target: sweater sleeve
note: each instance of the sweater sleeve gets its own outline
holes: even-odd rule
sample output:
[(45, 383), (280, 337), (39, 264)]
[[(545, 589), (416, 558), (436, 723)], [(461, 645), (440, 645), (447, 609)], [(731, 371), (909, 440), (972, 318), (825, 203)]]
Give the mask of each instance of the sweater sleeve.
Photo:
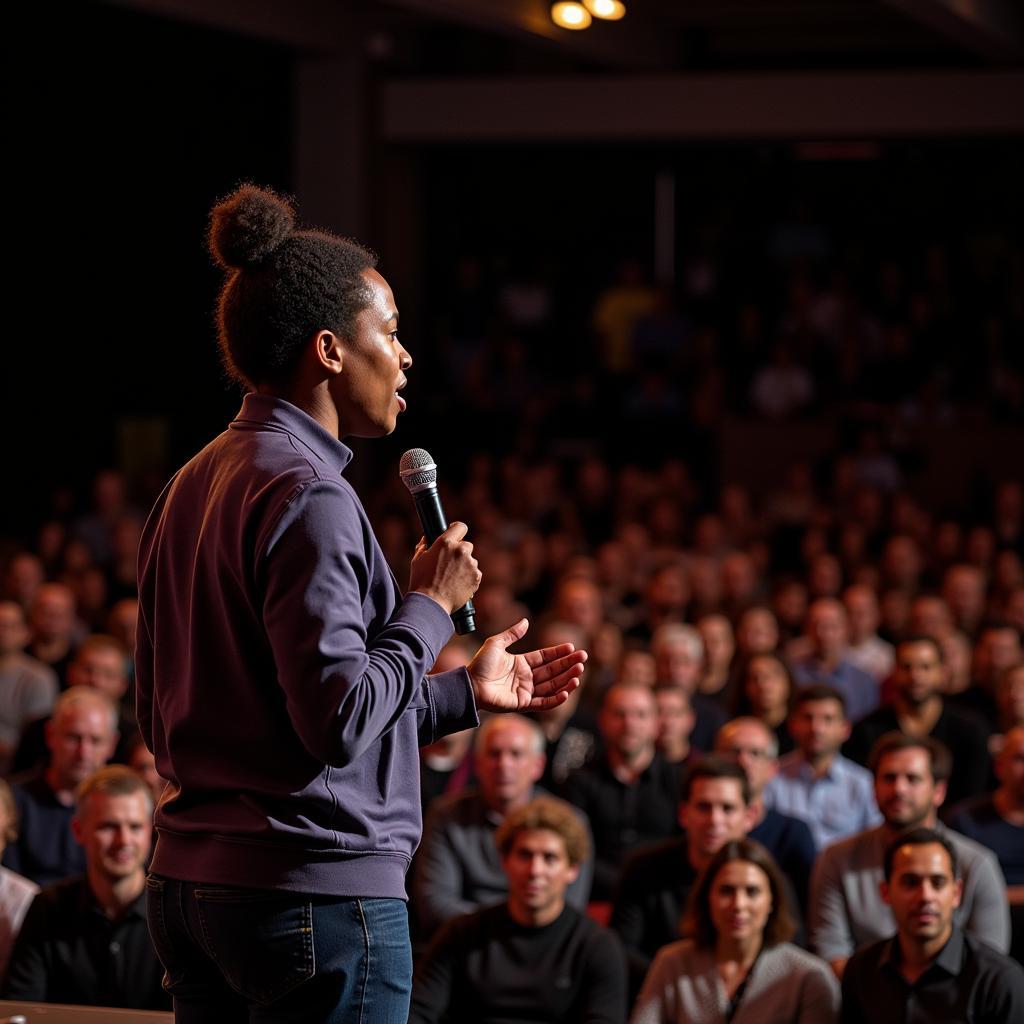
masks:
[[(263, 618), (292, 726), (311, 755), (338, 768), (352, 762), (393, 727), (402, 713), (413, 707), (419, 715), (421, 736), (437, 734), (438, 700), (432, 701), (426, 674), (452, 633), (451, 618), (431, 599), (415, 592), (393, 607), (390, 616), (380, 622), (381, 605), (395, 598), (374, 584), (372, 559), (380, 557), (370, 528), (352, 496), (338, 483), (319, 480), (304, 486), (293, 496), (269, 532), (258, 567)], [(467, 677), (462, 679), (458, 694), (444, 693), (460, 705), (467, 726), (476, 723)], [(443, 713), (448, 720), (458, 717), (449, 706)]]
[(809, 924), (809, 939), (812, 950), (824, 959), (830, 961), (851, 956), (854, 951), (854, 943), (849, 924), (842, 887), (842, 865), (835, 854), (837, 847), (827, 849), (818, 857), (811, 878), (808, 918)]

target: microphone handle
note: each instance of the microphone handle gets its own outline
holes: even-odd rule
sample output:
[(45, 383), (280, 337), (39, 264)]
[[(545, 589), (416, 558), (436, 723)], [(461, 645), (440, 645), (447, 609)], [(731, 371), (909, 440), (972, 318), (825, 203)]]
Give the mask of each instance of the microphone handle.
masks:
[[(413, 493), (414, 502), (427, 544), (430, 545), (447, 529), (448, 523), (442, 508), (437, 487), (428, 487)], [(452, 612), (451, 617), (457, 634), (461, 636), (475, 632), (475, 610), (471, 600), (460, 608)]]

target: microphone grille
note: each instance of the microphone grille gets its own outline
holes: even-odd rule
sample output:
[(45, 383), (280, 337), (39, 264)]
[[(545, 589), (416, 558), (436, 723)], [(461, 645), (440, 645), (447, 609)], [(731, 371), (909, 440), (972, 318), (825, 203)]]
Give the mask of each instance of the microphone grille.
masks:
[(400, 477), (411, 494), (426, 488), (436, 485), (436, 465), (428, 452), (420, 447), (406, 451), (402, 456), (400, 462)]

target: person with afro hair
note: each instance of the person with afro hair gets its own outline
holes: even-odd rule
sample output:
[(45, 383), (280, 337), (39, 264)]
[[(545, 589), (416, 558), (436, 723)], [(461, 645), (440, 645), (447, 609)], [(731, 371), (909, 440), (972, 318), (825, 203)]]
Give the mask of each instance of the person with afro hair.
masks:
[(412, 970), (404, 877), (421, 832), (417, 749), (448, 733), (476, 725), (479, 711), (539, 710), (559, 705), (577, 685), (586, 655), (568, 644), (514, 656), (507, 651), (528, 629), (525, 619), (486, 641), (466, 668), (426, 676), (453, 631), (450, 614), (468, 601), (482, 580), (464, 524), (454, 523), (429, 547), (422, 540), (412, 555), (408, 590), (402, 594), (358, 497), (342, 474), (353, 455), (342, 438), (384, 436), (396, 429), (412, 359), (399, 340), (396, 300), (367, 248), (322, 231), (298, 230), (292, 205), (266, 189), (244, 185), (212, 209), (210, 250), (225, 274), (216, 317), (225, 368), (249, 391), (230, 426), (177, 472), (160, 495), (144, 529), (139, 558), (139, 617), (136, 658), (138, 722), (165, 786), (155, 814), (157, 842), (147, 883), (150, 926), (179, 1022), (406, 1022)]

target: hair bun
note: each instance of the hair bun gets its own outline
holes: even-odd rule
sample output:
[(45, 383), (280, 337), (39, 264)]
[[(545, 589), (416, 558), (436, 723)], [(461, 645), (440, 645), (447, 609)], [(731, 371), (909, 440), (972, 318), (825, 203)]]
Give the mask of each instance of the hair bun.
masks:
[(295, 223), (295, 212), (290, 204), (270, 190), (246, 183), (212, 209), (208, 241), (210, 251), (217, 263), (226, 268), (243, 268), (263, 260), (281, 244), (293, 230)]

